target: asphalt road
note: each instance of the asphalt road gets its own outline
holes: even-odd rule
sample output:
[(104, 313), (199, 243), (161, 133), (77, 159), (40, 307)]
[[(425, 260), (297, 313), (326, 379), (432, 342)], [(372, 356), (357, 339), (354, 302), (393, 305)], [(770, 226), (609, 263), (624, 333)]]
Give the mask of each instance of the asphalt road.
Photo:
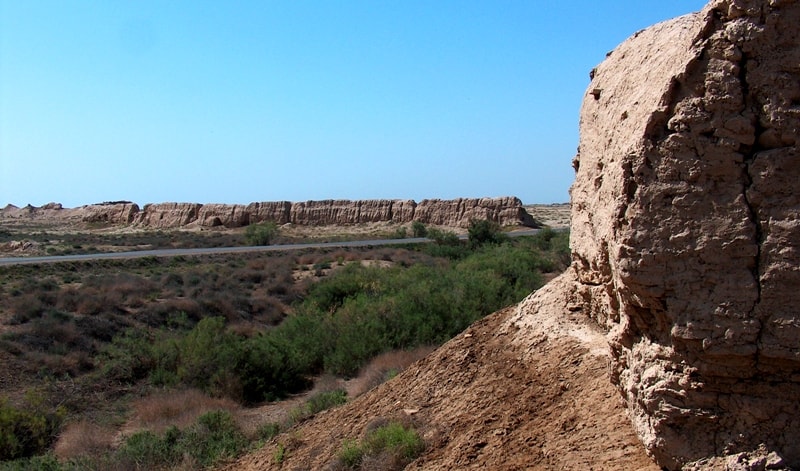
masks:
[[(166, 257), (242, 253), (300, 250), (304, 249), (354, 247), (364, 247), (403, 244), (414, 244), (432, 242), (426, 238), (406, 238), (404, 239), (388, 239), (353, 241), (259, 246), (248, 246), (182, 249), (164, 249), (122, 252), (70, 255), (31, 257), (16, 257), (0, 258), (0, 266), (70, 262), (115, 259), (127, 259), (151, 257)], [(510, 237), (533, 235), (537, 233), (539, 229), (520, 230), (507, 233)], [(467, 235), (461, 235), (460, 239), (466, 239)]]

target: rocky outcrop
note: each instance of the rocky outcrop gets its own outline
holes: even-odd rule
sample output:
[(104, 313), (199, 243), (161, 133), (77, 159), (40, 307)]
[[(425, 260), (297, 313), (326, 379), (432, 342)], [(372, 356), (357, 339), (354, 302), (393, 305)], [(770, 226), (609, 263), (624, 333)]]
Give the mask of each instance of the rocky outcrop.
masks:
[(721, 462), (730, 469), (800, 468), (800, 198), (797, 191), (800, 180), (800, 27), (800, 2), (789, 0), (715, 0), (701, 12), (650, 27), (624, 42), (594, 71), (581, 109), (579, 153), (574, 162), (577, 178), (571, 189), (573, 269), (577, 280), (571, 291), (571, 310), (585, 312), (606, 330), (612, 354), (612, 378), (625, 400), (638, 435), (657, 462), (668, 469), (717, 469)]

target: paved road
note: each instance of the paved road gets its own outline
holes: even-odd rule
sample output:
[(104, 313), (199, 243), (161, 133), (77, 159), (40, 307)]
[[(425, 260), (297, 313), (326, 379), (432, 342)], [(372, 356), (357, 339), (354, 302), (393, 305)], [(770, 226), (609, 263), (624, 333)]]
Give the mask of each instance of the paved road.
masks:
[[(318, 243), (294, 244), (259, 246), (248, 246), (178, 249), (167, 249), (91, 254), (33, 257), (20, 257), (0, 258), (0, 266), (68, 262), (113, 259), (127, 259), (151, 257), (167, 257), (218, 254), (243, 253), (298, 250), (320, 248), (362, 247), (402, 244), (414, 244), (432, 242), (426, 238), (406, 238), (404, 239), (387, 239)], [(511, 237), (537, 234), (538, 229), (521, 230), (507, 233)], [(466, 239), (467, 235), (461, 235), (460, 239)]]

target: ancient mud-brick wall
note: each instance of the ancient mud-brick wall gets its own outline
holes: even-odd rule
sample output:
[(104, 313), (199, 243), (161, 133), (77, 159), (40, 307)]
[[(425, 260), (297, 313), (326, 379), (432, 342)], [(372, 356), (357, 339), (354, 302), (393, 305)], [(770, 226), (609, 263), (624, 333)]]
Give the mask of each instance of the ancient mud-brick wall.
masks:
[(796, 1), (725, 1), (714, 1), (701, 12), (650, 27), (624, 42), (595, 70), (582, 107), (579, 155), (575, 158), (576, 180), (571, 190), (573, 267), (579, 280), (574, 296), (576, 305), (608, 330), (613, 359), (612, 377), (625, 398), (637, 433), (658, 463), (673, 470), (715, 456), (730, 456), (758, 449), (774, 463), (800, 467), (800, 154), (800, 4)]

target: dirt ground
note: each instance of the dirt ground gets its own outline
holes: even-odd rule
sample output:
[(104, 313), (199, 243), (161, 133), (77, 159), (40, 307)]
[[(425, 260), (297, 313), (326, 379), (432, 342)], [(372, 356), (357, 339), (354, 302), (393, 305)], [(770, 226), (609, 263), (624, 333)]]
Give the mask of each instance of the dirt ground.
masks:
[[(626, 416), (618, 395), (609, 382), (607, 374), (608, 362), (602, 336), (588, 328), (572, 329), (579, 334), (566, 335), (557, 328), (548, 330), (553, 334), (517, 335), (519, 329), (526, 329), (525, 323), (514, 321), (517, 308), (511, 307), (485, 318), (390, 381), (338, 408), (326, 411), (274, 438), (261, 449), (221, 468), (227, 470), (260, 470), (273, 469), (296, 470), (336, 469), (337, 455), (346, 439), (358, 439), (378, 421), (395, 418), (412, 423), (426, 441), (426, 451), (405, 469), (443, 470), (464, 469), (504, 470), (658, 470), (657, 466), (646, 456)], [(555, 326), (563, 320), (544, 320)]]

